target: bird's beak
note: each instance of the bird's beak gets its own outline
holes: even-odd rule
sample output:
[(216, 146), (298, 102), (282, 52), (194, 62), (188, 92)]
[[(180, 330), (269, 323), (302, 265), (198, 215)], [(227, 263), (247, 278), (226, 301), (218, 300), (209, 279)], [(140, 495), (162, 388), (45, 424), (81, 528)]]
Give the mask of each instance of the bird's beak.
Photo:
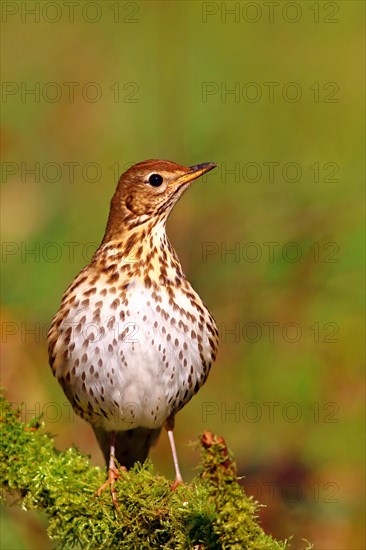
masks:
[(207, 172), (217, 167), (217, 163), (210, 162), (208, 163), (204, 163), (196, 165), (190, 167), (188, 172), (177, 178), (174, 183), (179, 185), (186, 184), (196, 179)]

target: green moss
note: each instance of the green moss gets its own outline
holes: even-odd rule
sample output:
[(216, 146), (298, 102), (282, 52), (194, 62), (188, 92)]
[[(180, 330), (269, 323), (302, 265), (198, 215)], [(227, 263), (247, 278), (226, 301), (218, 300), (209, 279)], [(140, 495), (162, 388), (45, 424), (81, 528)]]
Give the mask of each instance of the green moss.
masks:
[(0, 465), (2, 500), (7, 503), (13, 494), (19, 497), (17, 501), (26, 510), (32, 509), (45, 510), (49, 520), (48, 534), (54, 542), (63, 547), (145, 549), (189, 549), (198, 544), (200, 549), (289, 549), (287, 542), (277, 542), (263, 532), (256, 520), (257, 504), (245, 495), (237, 481), (235, 464), (222, 438), (217, 438), (207, 431), (201, 438), (202, 455), (200, 473), (190, 485), (180, 485), (175, 491), (171, 491), (171, 482), (162, 476), (155, 475), (151, 464), (148, 460), (144, 465), (136, 465), (130, 472), (123, 472), (116, 484), (120, 509), (118, 514), (113, 507), (109, 491), (105, 490), (99, 498), (95, 496), (96, 489), (106, 480), (105, 470), (89, 466), (89, 459), (74, 448), (61, 453), (54, 448), (52, 438), (42, 430), (42, 424), (37, 419), (25, 424), (20, 421), (18, 413), (1, 397), (0, 430)]

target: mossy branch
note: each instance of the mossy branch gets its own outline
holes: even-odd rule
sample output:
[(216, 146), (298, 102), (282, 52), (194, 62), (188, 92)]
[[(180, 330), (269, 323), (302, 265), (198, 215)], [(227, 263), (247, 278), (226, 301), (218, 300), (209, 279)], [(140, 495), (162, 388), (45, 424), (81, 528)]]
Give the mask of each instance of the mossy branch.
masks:
[(235, 463), (223, 440), (207, 432), (201, 437), (201, 473), (188, 485), (180, 485), (175, 491), (171, 491), (171, 482), (164, 477), (154, 474), (150, 461), (122, 474), (116, 484), (120, 513), (113, 508), (109, 490), (104, 491), (99, 499), (94, 494), (106, 478), (106, 471), (90, 466), (88, 458), (74, 448), (59, 453), (54, 447), (52, 438), (43, 431), (41, 422), (36, 419), (26, 424), (20, 421), (19, 413), (11, 408), (7, 401), (1, 398), (0, 429), (0, 469), (3, 502), (11, 502), (11, 495), (20, 497), (16, 500), (24, 510), (35, 509), (45, 510), (49, 520), (48, 535), (59, 546), (91, 548), (158, 549), (289, 549), (288, 542), (278, 542), (266, 535), (258, 524), (256, 516), (257, 505), (252, 499), (247, 497), (238, 483)]

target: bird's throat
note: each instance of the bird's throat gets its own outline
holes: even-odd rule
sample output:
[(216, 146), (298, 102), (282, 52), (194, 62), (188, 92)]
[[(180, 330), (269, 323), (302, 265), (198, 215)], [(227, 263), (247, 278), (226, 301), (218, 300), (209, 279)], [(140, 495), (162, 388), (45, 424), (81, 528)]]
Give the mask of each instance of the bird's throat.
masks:
[(125, 231), (116, 239), (102, 242), (94, 257), (93, 261), (105, 272), (119, 273), (128, 277), (139, 277), (147, 287), (152, 286), (159, 286), (173, 283), (178, 284), (185, 278), (180, 262), (174, 249), (167, 237), (164, 219), (152, 225), (151, 221), (142, 223)]

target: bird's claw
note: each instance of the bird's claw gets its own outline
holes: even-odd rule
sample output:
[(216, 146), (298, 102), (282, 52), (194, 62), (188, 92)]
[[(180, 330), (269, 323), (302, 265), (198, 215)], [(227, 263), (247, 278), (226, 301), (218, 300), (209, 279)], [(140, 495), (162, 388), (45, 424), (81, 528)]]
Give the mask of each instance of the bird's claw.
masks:
[(173, 483), (170, 488), (171, 488), (171, 491), (175, 491), (179, 485), (182, 485), (184, 483), (182, 479), (176, 479)]
[[(109, 486), (112, 499), (113, 505), (116, 511), (119, 512), (119, 508), (116, 491), (115, 486), (115, 481), (121, 477), (121, 474), (116, 467), (110, 468), (108, 470), (108, 478), (105, 483), (102, 484), (98, 489), (95, 494), (95, 496), (100, 497), (101, 493)], [(120, 467), (120, 471), (126, 471), (126, 468)]]

